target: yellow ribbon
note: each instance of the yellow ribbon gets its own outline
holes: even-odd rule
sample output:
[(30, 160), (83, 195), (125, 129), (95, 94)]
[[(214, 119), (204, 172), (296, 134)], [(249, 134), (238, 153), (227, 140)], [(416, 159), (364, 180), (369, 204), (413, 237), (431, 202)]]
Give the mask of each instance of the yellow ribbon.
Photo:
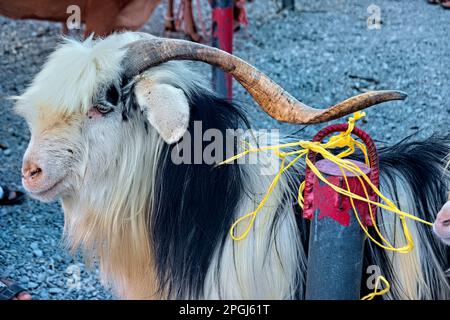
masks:
[[(268, 200), (269, 196), (276, 186), (282, 174), (304, 156), (307, 165), (318, 178), (334, 190), (343, 195), (349, 197), (355, 216), (360, 226), (368, 238), (377, 245), (386, 250), (401, 253), (408, 253), (414, 248), (414, 244), (411, 233), (406, 222), (406, 218), (432, 226), (432, 223), (402, 211), (390, 200), (384, 196), (361, 169), (354, 162), (344, 159), (354, 153), (357, 147), (364, 154), (365, 164), (369, 165), (368, 153), (365, 145), (351, 137), (355, 122), (365, 116), (365, 112), (356, 112), (348, 121), (348, 129), (330, 138), (327, 143), (306, 141), (299, 141), (283, 144), (256, 148), (250, 147), (243, 152), (225, 160), (220, 164), (227, 164), (251, 153), (267, 151), (273, 151), (281, 160), (280, 170), (273, 179), (265, 195), (255, 210), (237, 219), (230, 228), (230, 236), (237, 241), (245, 239), (250, 231), (259, 212)], [(399, 215), (406, 242), (404, 246), (396, 248), (382, 235), (377, 225), (371, 204)], [(339, 167), (345, 182), (345, 188), (338, 187), (330, 183), (306, 156), (311, 151), (320, 154), (324, 159), (328, 159)], [(381, 241), (376, 240), (369, 232), (367, 227), (362, 223), (355, 207), (354, 200), (358, 200), (368, 204), (369, 212), (375, 230)], [(351, 172), (357, 177), (363, 189), (365, 197), (355, 194), (350, 191), (348, 180), (345, 172)], [(376, 288), (370, 299), (377, 295), (383, 294), (389, 290), (389, 284), (383, 276), (376, 280), (386, 283), (386, 289), (377, 292)], [(299, 187), (298, 196), (298, 202), (302, 209), (304, 204), (303, 193), (305, 182), (303, 181)], [(235, 235), (235, 229), (239, 224), (250, 219), (246, 228), (241, 235)], [(370, 200), (366, 184), (381, 199), (384, 203)], [(328, 150), (337, 148), (347, 148), (336, 156)], [(280, 150), (299, 146), (297, 150), (286, 152)], [(287, 161), (287, 157), (295, 156), (291, 161)]]
[[(377, 296), (381, 296), (388, 292), (390, 289), (390, 285), (386, 278), (382, 276), (378, 276), (376, 281), (375, 284), (374, 292), (371, 293), (361, 298), (361, 300), (371, 300)], [(379, 291), (378, 292), (378, 288), (379, 286), (381, 281), (385, 284), (385, 288)]]

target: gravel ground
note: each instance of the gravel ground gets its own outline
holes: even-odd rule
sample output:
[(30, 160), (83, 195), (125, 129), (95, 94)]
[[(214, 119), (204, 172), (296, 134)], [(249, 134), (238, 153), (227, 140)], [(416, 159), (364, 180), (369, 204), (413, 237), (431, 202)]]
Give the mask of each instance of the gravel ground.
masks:
[[(416, 132), (424, 138), (434, 132), (446, 132), (449, 124), (450, 101), (444, 94), (450, 92), (450, 56), (449, 51), (450, 13), (436, 6), (427, 5), (425, 0), (345, 0), (297, 1), (297, 10), (278, 13), (278, 4), (267, 0), (257, 0), (247, 6), (250, 26), (235, 35), (235, 53), (264, 71), (287, 90), (307, 104), (324, 107), (368, 89), (398, 89), (409, 93), (409, 98), (404, 102), (394, 102), (372, 108), (362, 126), (381, 144), (390, 144)], [(61, 246), (63, 218), (59, 203), (44, 204), (28, 199), (23, 205), (0, 208), (0, 274), (20, 282), (39, 299), (112, 299), (112, 295), (98, 283), (96, 270), (87, 270), (79, 257), (72, 258)], [(11, 112), (12, 103), (7, 97), (20, 94), (39, 69), (59, 40), (60, 25), (46, 22), (14, 21), (0, 17), (0, 183), (20, 188), (20, 162), (30, 136), (26, 124)], [(245, 104), (256, 126), (268, 128), (275, 127), (284, 130), (299, 129), (292, 126), (281, 125), (258, 110), (239, 85), (235, 85), (235, 98)], [(163, 5), (154, 14), (143, 30), (162, 36)], [(367, 28), (368, 8), (373, 4), (381, 10), (381, 29), (375, 30)], [(322, 126), (312, 126), (304, 130), (305, 138), (309, 138)], [(202, 70), (209, 76), (209, 68), (204, 66)]]

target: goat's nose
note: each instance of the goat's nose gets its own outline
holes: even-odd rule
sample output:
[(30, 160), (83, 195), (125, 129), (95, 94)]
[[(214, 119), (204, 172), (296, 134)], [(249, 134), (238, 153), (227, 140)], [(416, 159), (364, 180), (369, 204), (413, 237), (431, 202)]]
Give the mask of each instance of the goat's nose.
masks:
[(444, 210), (440, 212), (438, 217), (436, 221), (440, 226), (446, 227), (450, 227), (450, 211), (448, 210)]
[(434, 228), (437, 234), (441, 236), (447, 235), (445, 236), (450, 236), (450, 201), (443, 206), (443, 207), (440, 211), (437, 216), (434, 224)]
[(34, 180), (39, 178), (42, 174), (42, 170), (37, 164), (30, 162), (26, 162), (23, 167), (22, 170), (22, 178), (25, 180)]

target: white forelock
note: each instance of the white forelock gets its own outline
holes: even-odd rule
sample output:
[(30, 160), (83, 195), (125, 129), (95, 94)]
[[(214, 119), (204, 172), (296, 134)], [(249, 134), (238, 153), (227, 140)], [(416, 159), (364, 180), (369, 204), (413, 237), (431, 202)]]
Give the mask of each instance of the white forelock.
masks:
[(124, 45), (142, 38), (142, 34), (127, 32), (112, 35), (103, 39), (94, 39), (90, 37), (82, 42), (71, 39), (65, 38), (55, 51), (50, 55), (44, 66), (34, 79), (32, 83), (19, 99), (18, 105), (19, 109), (31, 107), (43, 107), (65, 112), (86, 112), (89, 108), (95, 93), (101, 85), (113, 81), (119, 77), (121, 72), (121, 62), (126, 52)]

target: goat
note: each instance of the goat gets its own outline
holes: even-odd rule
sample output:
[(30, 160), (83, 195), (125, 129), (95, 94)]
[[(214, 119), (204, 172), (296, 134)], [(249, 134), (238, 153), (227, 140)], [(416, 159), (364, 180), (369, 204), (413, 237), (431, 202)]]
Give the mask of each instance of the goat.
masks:
[[(252, 163), (217, 165), (213, 163), (175, 163), (172, 158), (182, 150), (190, 154), (202, 154), (208, 146), (205, 140), (198, 146), (181, 147), (194, 133), (198, 121), (202, 124), (201, 134), (212, 128), (226, 136), (228, 129), (246, 129), (251, 127), (243, 111), (235, 104), (217, 96), (189, 64), (175, 59), (198, 60), (217, 65), (234, 76), (269, 114), (278, 120), (294, 123), (317, 123), (334, 119), (384, 101), (404, 99), (404, 94), (394, 91), (370, 92), (349, 99), (325, 110), (314, 109), (298, 101), (258, 70), (236, 57), (216, 49), (184, 41), (155, 38), (146, 34), (126, 32), (95, 40), (90, 38), (82, 42), (67, 39), (54, 51), (28, 88), (17, 99), (15, 109), (28, 123), (32, 137), (24, 156), (22, 169), (23, 185), (32, 197), (46, 202), (60, 199), (65, 217), (64, 242), (71, 251), (81, 250), (87, 261), (98, 261), (102, 281), (120, 297), (137, 299), (304, 299), (308, 233), (307, 225), (295, 203), (296, 189), (303, 178), (304, 164), (299, 164), (283, 176), (260, 213), (248, 237), (241, 241), (232, 241), (228, 231), (236, 219), (252, 210), (271, 182), (274, 173), (261, 175), (264, 159)], [(381, 191), (398, 203), (400, 208), (428, 220), (433, 219), (439, 207), (444, 203), (448, 186), (442, 175), (442, 160), (449, 151), (449, 139), (436, 137), (424, 142), (405, 141), (380, 150)], [(385, 297), (392, 299), (446, 299), (450, 297), (450, 288), (444, 271), (448, 266), (448, 253), (429, 228), (409, 222), (416, 244), (413, 252), (404, 255), (387, 253), (370, 242), (366, 243), (366, 264), (378, 264), (393, 288)], [(401, 224), (397, 216), (381, 211), (377, 215), (381, 230), (394, 245), (402, 244)], [(239, 137), (233, 140), (233, 152), (238, 151)], [(278, 164), (269, 154), (269, 168)]]

